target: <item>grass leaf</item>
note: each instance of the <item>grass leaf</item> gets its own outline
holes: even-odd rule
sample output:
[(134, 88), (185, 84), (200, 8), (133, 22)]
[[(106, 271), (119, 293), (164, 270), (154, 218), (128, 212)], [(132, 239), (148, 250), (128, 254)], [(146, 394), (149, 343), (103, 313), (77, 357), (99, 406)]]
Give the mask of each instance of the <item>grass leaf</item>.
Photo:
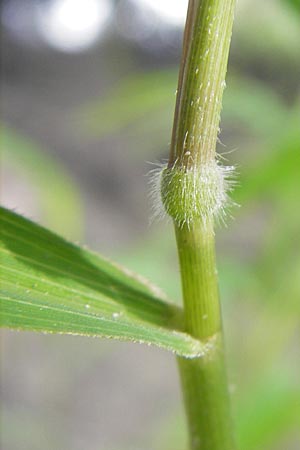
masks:
[(152, 344), (187, 357), (194, 357), (203, 353), (204, 347), (202, 343), (183, 332), (180, 327), (182, 322), (182, 313), (179, 308), (165, 301), (164, 295), (146, 281), (91, 252), (69, 243), (45, 229), (14, 213), (1, 208), (1, 244), (0, 248), (1, 260), (1, 326), (25, 330), (95, 336)]

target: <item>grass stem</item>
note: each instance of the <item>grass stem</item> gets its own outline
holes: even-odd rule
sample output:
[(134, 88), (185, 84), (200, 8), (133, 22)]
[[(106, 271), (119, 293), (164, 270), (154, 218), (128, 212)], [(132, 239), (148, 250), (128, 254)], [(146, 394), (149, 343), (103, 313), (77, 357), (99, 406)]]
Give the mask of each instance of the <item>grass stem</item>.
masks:
[[(194, 359), (178, 358), (179, 367), (185, 404), (188, 420), (191, 450), (235, 450), (235, 446), (232, 427), (224, 355), (222, 324), (220, 311), (215, 252), (214, 220), (215, 212), (221, 207), (225, 187), (215, 160), (216, 142), (219, 130), (220, 115), (232, 28), (235, 0), (190, 0), (188, 9), (179, 79), (171, 147), (167, 174), (163, 179), (162, 195), (167, 212), (173, 217), (175, 229), (181, 274), (185, 316), (185, 328), (187, 332), (207, 343), (209, 349), (206, 356)], [(189, 212), (185, 215), (184, 208), (188, 208)]]
[(233, 436), (225, 367), (221, 319), (219, 304), (213, 228), (206, 225), (196, 224), (192, 228), (182, 227), (176, 227), (176, 234), (181, 271), (185, 316), (185, 327), (190, 333), (208, 344), (208, 351), (206, 356), (194, 359), (178, 358), (180, 373), (189, 428), (191, 450), (231, 450), (235, 448)]

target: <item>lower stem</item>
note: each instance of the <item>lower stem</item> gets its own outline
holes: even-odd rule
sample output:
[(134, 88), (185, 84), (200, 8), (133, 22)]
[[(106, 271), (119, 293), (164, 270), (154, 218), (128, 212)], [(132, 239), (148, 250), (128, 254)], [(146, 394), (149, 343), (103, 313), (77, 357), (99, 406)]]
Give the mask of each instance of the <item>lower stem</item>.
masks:
[(224, 359), (224, 351), (215, 257), (215, 248), (213, 224), (206, 224), (196, 223), (191, 227), (175, 227), (181, 274), (185, 316), (185, 330), (207, 344), (208, 351), (206, 355), (195, 359), (178, 358), (179, 369), (189, 428), (191, 450), (234, 450), (235, 446), (233, 436), (226, 373)]

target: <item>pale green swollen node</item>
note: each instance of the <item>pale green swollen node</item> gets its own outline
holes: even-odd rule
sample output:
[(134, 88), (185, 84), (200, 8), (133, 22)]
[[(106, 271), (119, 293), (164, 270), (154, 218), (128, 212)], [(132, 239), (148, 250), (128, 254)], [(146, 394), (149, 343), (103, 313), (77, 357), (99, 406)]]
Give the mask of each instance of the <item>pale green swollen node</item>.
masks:
[(216, 161), (202, 166), (200, 168), (184, 169), (174, 167), (170, 168), (165, 167), (161, 172), (160, 185), (161, 197), (164, 208), (167, 214), (180, 226), (186, 225), (191, 226), (195, 221), (205, 224), (215, 218), (220, 219), (224, 219), (225, 209), (228, 203), (228, 190), (230, 190), (231, 184), (229, 178), (233, 171), (233, 167), (221, 167)]

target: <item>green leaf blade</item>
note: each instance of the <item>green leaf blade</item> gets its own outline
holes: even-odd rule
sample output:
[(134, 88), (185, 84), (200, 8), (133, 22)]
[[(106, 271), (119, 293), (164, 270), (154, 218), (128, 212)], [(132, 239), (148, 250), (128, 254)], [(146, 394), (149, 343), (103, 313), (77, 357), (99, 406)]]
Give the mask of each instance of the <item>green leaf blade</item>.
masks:
[(182, 313), (179, 308), (166, 301), (164, 295), (146, 281), (91, 252), (69, 243), (45, 229), (8, 210), (1, 209), (1, 244), (0, 248), (1, 262), (1, 308), (0, 325), (15, 329), (102, 337), (144, 343), (160, 347), (186, 357), (193, 357), (201, 355), (205, 349), (203, 344), (181, 330)]

